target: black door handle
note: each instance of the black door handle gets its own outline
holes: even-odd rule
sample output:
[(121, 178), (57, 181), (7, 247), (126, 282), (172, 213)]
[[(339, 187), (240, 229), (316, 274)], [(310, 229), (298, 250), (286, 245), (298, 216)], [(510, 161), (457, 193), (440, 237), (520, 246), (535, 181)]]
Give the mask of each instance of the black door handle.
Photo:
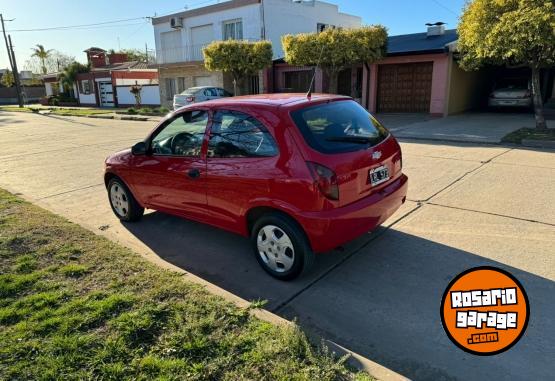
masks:
[(190, 169), (187, 174), (190, 178), (195, 179), (199, 178), (200, 176), (200, 171), (198, 169), (194, 168), (195, 169)]

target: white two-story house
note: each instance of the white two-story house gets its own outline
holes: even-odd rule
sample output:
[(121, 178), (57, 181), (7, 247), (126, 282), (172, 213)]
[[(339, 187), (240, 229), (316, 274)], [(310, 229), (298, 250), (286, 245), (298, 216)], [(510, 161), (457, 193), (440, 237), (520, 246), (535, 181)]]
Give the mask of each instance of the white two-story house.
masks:
[[(317, 32), (329, 27), (339, 27), (348, 28), (361, 26), (361, 17), (340, 13), (337, 5), (319, 1), (283, 0), (233, 0), (185, 11), (152, 19), (155, 34), (156, 58), (159, 71), (161, 101), (165, 106), (170, 106), (174, 95), (190, 87), (197, 86), (219, 86), (229, 91), (233, 90), (231, 77), (220, 72), (210, 72), (204, 68), (202, 48), (214, 40), (236, 39), (253, 41), (268, 40), (272, 42), (275, 60), (284, 56), (281, 43), (281, 36), (287, 34)], [(266, 92), (262, 73), (248, 81), (246, 92), (250, 93)]]

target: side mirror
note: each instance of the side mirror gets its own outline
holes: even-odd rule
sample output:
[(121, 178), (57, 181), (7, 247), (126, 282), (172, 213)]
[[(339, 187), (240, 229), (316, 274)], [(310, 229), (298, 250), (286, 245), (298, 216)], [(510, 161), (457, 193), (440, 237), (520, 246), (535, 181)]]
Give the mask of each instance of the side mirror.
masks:
[(145, 155), (147, 151), (147, 146), (145, 142), (139, 142), (132, 146), (132, 148), (131, 151), (133, 155)]

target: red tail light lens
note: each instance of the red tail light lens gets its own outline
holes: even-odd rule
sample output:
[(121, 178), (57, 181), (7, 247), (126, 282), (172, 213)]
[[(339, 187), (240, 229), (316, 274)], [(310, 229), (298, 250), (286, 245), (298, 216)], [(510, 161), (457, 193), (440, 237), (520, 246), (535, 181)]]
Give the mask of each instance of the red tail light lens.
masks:
[(187, 97), (186, 100), (188, 102), (193, 102), (195, 101), (195, 97), (193, 96), (189, 97)]
[(312, 162), (307, 162), (308, 167), (313, 177), (318, 188), (326, 198), (333, 200), (339, 200), (339, 190), (338, 186), (337, 177), (335, 173), (330, 169), (322, 165)]

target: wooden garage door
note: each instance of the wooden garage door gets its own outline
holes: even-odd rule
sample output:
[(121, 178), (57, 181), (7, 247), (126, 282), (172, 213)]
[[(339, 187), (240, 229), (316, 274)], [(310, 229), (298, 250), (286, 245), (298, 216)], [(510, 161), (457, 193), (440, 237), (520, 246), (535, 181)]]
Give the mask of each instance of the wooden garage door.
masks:
[(377, 106), (378, 112), (429, 112), (430, 107), (433, 65), (432, 61), (423, 63), (379, 65), (378, 70), (378, 89)]

